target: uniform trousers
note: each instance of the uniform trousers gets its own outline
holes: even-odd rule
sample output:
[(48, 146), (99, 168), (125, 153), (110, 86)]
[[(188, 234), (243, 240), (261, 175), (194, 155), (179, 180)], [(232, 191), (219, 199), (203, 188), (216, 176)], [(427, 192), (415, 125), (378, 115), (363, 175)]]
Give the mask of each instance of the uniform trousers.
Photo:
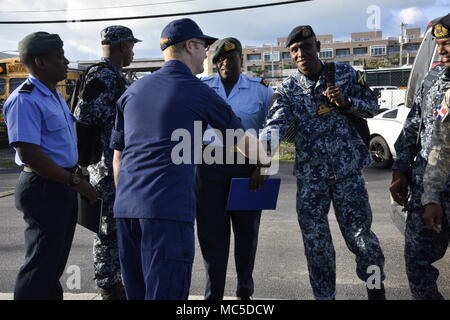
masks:
[(188, 300), (195, 247), (194, 223), (167, 220), (151, 219), (116, 218), (119, 254), (123, 280), (128, 300)]
[(16, 279), (14, 294), (14, 300), (63, 300), (63, 289), (59, 280), (63, 273), (67, 262), (73, 238), (77, 219), (77, 201), (76, 192), (70, 187), (41, 177), (35, 173), (21, 172), (15, 194), (15, 204), (17, 209), (23, 212), (23, 216), (26, 224), (25, 234), (25, 244), (26, 252), (24, 265), (20, 269)]
[(298, 219), (303, 238), (309, 273), (310, 280), (315, 298), (319, 300), (334, 299), (336, 290), (336, 272), (335, 251), (328, 222), (328, 213), (332, 202), (339, 227), (348, 248), (356, 257), (356, 271), (358, 278), (365, 282), (373, 274), (369, 266), (375, 266), (379, 268), (380, 281), (384, 281), (384, 257), (378, 240), (375, 234), (371, 231), (372, 215), (364, 180), (361, 175), (357, 175), (338, 180), (315, 181), (311, 182), (300, 178), (297, 181), (298, 188), (297, 193), (297, 209)]
[(438, 269), (431, 264), (441, 259), (447, 251), (450, 239), (450, 205), (449, 188), (441, 194), (441, 201), (444, 211), (444, 215), (442, 227), (442, 231), (437, 233), (427, 228), (424, 222), (423, 217), (424, 208), (421, 204), (421, 197), (423, 193), (423, 177), (426, 166), (426, 161), (421, 157), (417, 157), (412, 172), (412, 181), (409, 200), (406, 207), (407, 211), (407, 216), (405, 232), (405, 263), (408, 280), (413, 299), (420, 300), (440, 300), (445, 299), (439, 291), (436, 283), (439, 275)]
[(207, 165), (203, 164), (197, 166), (196, 183), (197, 211), (197, 232), (206, 270), (206, 277), (205, 300), (223, 300), (230, 243), (230, 230), (232, 224), (234, 235), (234, 254), (237, 277), (237, 284), (236, 297), (250, 297), (254, 292), (254, 282), (252, 276), (257, 248), (258, 236), (261, 215), (261, 211), (227, 211), (226, 208), (230, 186), (232, 178), (250, 177), (255, 168), (252, 164), (217, 164)]
[(108, 289), (122, 282), (121, 275), (119, 256), (117, 245), (117, 237), (116, 222), (113, 216), (113, 208), (115, 196), (115, 190), (113, 178), (110, 176), (106, 176), (95, 184), (91, 181), (99, 196), (103, 201), (103, 208), (101, 224), (101, 231), (95, 235), (93, 247), (94, 267), (94, 277), (97, 287), (104, 289)]

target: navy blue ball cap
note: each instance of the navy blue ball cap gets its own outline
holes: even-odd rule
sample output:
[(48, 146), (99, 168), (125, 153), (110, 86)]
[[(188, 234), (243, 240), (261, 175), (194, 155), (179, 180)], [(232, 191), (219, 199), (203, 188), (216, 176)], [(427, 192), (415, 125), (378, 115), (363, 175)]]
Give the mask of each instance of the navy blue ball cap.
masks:
[(116, 43), (131, 41), (135, 43), (143, 41), (136, 38), (135, 38), (131, 30), (127, 27), (119, 25), (112, 25), (114, 26), (109, 26), (101, 31), (101, 41), (102, 45), (110, 45)]
[(164, 50), (168, 47), (177, 43), (194, 38), (204, 39), (208, 46), (215, 42), (217, 38), (205, 35), (196, 23), (192, 19), (184, 18), (172, 21), (164, 28), (161, 34), (160, 40), (160, 44), (161, 50)]

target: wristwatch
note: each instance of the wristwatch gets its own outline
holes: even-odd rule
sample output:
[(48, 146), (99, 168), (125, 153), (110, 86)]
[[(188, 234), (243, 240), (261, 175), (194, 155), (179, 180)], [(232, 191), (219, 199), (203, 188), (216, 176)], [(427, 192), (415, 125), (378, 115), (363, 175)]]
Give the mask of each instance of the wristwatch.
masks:
[(71, 174), (70, 179), (69, 186), (73, 187), (74, 186), (78, 185), (81, 181), (81, 177), (78, 174), (74, 173), (69, 173)]
[(271, 162), (264, 164), (262, 164), (262, 163), (258, 161), (256, 165), (257, 168), (267, 168), (271, 167)]

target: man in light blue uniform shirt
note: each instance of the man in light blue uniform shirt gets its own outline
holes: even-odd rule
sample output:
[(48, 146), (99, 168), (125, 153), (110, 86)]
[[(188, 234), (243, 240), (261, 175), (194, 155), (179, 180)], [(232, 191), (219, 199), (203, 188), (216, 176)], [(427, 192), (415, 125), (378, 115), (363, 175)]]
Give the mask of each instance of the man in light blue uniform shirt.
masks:
[(8, 132), (9, 144), (16, 149), (16, 163), (24, 169), (20, 175), (15, 194), (15, 201), (17, 209), (23, 212), (26, 225), (25, 236), (26, 257), (25, 262), (16, 279), (14, 299), (38, 300), (42, 299), (55, 300), (63, 298), (63, 291), (59, 279), (63, 273), (69, 255), (77, 218), (77, 191), (93, 202), (97, 199), (96, 192), (89, 183), (81, 179), (75, 172), (78, 158), (74, 125), (75, 120), (61, 95), (56, 89), (57, 83), (66, 77), (68, 61), (64, 56), (63, 43), (57, 34), (49, 34), (45, 32), (36, 32), (25, 37), (19, 44), (20, 58), (30, 72), (28, 79), (10, 95), (5, 104), (4, 111)]
[[(225, 210), (232, 178), (252, 178), (250, 186), (253, 190), (263, 182), (263, 178), (260, 174), (260, 168), (246, 160), (244, 164), (237, 164), (238, 156), (234, 148), (223, 147), (222, 141), (211, 130), (204, 137), (204, 145), (212, 145), (216, 147), (216, 153), (222, 147), (223, 164), (215, 163), (198, 165), (196, 180), (198, 238), (205, 264), (207, 281), (205, 292), (205, 300), (219, 300), (223, 299), (230, 242), (230, 231), (232, 222), (235, 239), (235, 261), (237, 273), (237, 285), (236, 296), (242, 299), (249, 299), (255, 290), (252, 275), (257, 247), (261, 211), (229, 211)], [(240, 119), (245, 130), (252, 129), (257, 131), (261, 129), (272, 100), (273, 90), (268, 84), (260, 78), (249, 77), (241, 74), (242, 62), (242, 48), (240, 42), (234, 38), (227, 38), (220, 41), (212, 58), (217, 67), (219, 75), (200, 79), (209, 86), (232, 107), (233, 111)], [(228, 153), (228, 159), (233, 159), (233, 164), (226, 163)]]

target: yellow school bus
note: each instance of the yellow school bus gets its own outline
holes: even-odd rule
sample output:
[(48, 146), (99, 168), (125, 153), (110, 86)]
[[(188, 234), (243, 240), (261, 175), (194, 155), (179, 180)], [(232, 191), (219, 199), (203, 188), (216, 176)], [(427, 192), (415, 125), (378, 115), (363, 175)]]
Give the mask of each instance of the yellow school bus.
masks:
[[(28, 72), (24, 64), (21, 62), (19, 57), (0, 59), (0, 140), (4, 139), (6, 134), (6, 130), (3, 118), (3, 104), (12, 92), (24, 82), (28, 76)], [(66, 79), (57, 84), (57, 88), (67, 102), (70, 98), (77, 80), (82, 73), (82, 71), (69, 68)]]
[[(0, 59), (0, 100), (5, 101), (12, 92), (19, 86), (23, 83), (28, 76), (28, 72), (25, 66), (20, 62), (20, 58), (14, 57), (15, 58)], [(65, 100), (69, 98), (73, 90), (76, 81), (83, 71), (79, 70), (69, 69), (66, 79), (62, 81), (57, 84), (57, 88), (61, 93)]]

